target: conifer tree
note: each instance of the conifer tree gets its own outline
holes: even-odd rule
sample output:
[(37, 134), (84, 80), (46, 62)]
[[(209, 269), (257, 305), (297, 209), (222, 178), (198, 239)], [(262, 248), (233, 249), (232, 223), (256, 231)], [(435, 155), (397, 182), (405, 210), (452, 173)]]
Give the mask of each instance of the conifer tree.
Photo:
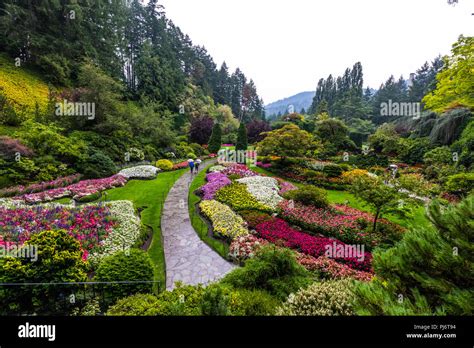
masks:
[(236, 146), (236, 150), (247, 150), (248, 146), (247, 131), (245, 124), (242, 122), (241, 122), (238, 130), (238, 134)]
[(222, 144), (222, 131), (219, 123), (215, 123), (213, 127), (211, 135), (209, 140), (208, 149), (211, 153), (217, 153), (219, 150)]

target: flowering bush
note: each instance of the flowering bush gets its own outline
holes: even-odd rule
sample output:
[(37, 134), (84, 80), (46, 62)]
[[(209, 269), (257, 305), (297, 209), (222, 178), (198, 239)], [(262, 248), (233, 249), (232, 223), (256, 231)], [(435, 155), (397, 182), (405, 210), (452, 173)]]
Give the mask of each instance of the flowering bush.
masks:
[(298, 188), (298, 187), (289, 182), (285, 181), (282, 180), (279, 184), (280, 184), (280, 188), (279, 195), (281, 195), (285, 194), (285, 193), (290, 191), (297, 190)]
[(22, 200), (27, 203), (37, 203), (50, 201), (64, 197), (72, 196), (75, 200), (76, 199), (109, 189), (114, 187), (123, 186), (128, 181), (123, 175), (115, 175), (108, 178), (88, 180), (84, 180), (72, 185), (63, 188), (59, 188), (33, 194), (27, 194), (13, 198), (17, 200)]
[(255, 163), (257, 164), (256, 165), (259, 167), (266, 169), (270, 168), (272, 165), (272, 163), (263, 163), (259, 161)]
[(234, 183), (224, 187), (217, 191), (215, 198), (220, 202), (226, 204), (236, 211), (245, 210), (258, 210), (271, 212), (273, 210), (271, 208), (257, 201), (248, 191), (246, 185), (238, 183)]
[(277, 207), (278, 203), (284, 199), (278, 195), (279, 186), (276, 179), (270, 177), (256, 176), (252, 176), (236, 180), (238, 182), (246, 185), (249, 193), (259, 202), (274, 209)]
[(156, 167), (164, 171), (167, 171), (172, 170), (173, 166), (173, 164), (170, 160), (162, 159), (161, 159), (156, 162)]
[(291, 294), (283, 305), (277, 309), (276, 314), (286, 316), (319, 316), (354, 315), (352, 306), (355, 296), (351, 290), (351, 285), (349, 280), (341, 280), (337, 281), (328, 281), (315, 283), (304, 289), (299, 290), (296, 294)]
[(231, 210), (229, 207), (214, 200), (205, 200), (200, 202), (199, 206), (204, 215), (210, 219), (213, 226), (214, 232), (223, 237), (231, 240), (238, 236), (245, 235), (249, 233), (242, 218)]
[(52, 181), (39, 183), (37, 184), (32, 184), (28, 186), (18, 186), (7, 188), (0, 190), (0, 196), (5, 197), (15, 196), (40, 192), (47, 190), (64, 187), (72, 184), (80, 180), (81, 174), (76, 174), (70, 176), (58, 178)]
[(366, 176), (370, 173), (366, 170), (360, 169), (353, 169), (355, 170), (347, 171), (342, 173), (342, 180), (346, 183), (351, 184), (355, 179), (361, 177)]
[(126, 168), (120, 171), (118, 174), (123, 176), (128, 179), (133, 178), (138, 179), (142, 178), (144, 179), (148, 179), (155, 178), (159, 170), (157, 167), (149, 165), (141, 165), (139, 166), (132, 167), (130, 168)]
[(231, 180), (225, 175), (219, 172), (211, 172), (206, 175), (206, 180), (209, 182), (200, 188), (200, 189), (203, 194), (203, 200), (210, 200), (214, 199), (216, 192), (223, 187), (231, 184)]
[(246, 259), (253, 257), (258, 249), (262, 246), (268, 244), (268, 242), (262, 239), (256, 237), (250, 234), (240, 236), (234, 239), (230, 245), (229, 252), (229, 256), (233, 259), (240, 262)]
[[(182, 162), (181, 162), (173, 164), (172, 169), (173, 170), (177, 170), (187, 168), (189, 165), (188, 161), (184, 161)], [(194, 157), (193, 155), (192, 157)]]
[[(280, 244), (291, 249), (295, 249), (300, 251), (303, 253), (316, 257), (325, 255), (327, 247), (331, 247), (336, 246), (345, 249), (346, 244), (334, 239), (323, 237), (312, 236), (296, 230), (292, 228), (284, 221), (278, 218), (273, 219), (275, 220), (264, 222), (256, 226), (256, 231), (258, 236), (273, 243)], [(335, 260), (346, 264), (351, 268), (358, 269), (365, 271), (371, 271), (371, 261), (372, 257), (370, 253), (364, 251), (363, 260), (359, 260), (355, 257), (336, 257)]]

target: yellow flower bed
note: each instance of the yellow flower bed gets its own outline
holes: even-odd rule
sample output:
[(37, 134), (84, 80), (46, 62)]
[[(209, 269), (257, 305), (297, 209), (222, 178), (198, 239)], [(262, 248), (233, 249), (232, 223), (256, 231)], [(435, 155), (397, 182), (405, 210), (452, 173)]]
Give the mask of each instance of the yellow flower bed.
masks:
[(342, 173), (342, 177), (343, 181), (350, 184), (351, 183), (357, 178), (369, 175), (369, 173), (367, 170), (357, 169), (352, 169), (354, 170), (344, 172)]
[(248, 229), (245, 226), (244, 220), (226, 205), (214, 200), (205, 200), (198, 204), (203, 214), (211, 220), (213, 226), (214, 232), (223, 237), (231, 239), (231, 240), (239, 236), (245, 235), (249, 233)]
[(43, 112), (47, 109), (49, 97), (49, 89), (47, 84), (37, 76), (29, 71), (23, 66), (17, 67), (14, 60), (4, 55), (0, 55), (0, 92), (4, 94), (11, 103), (16, 112), (24, 119), (33, 117), (36, 109), (36, 104), (38, 104), (39, 111)]

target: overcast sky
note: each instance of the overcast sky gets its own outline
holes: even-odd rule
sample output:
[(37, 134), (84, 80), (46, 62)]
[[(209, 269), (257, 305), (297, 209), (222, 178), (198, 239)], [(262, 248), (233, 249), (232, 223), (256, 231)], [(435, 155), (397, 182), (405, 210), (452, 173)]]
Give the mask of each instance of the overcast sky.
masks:
[(425, 62), (440, 54), (447, 54), (460, 34), (474, 36), (474, 0), (459, 0), (459, 5), (449, 6), (446, 0), (216, 0), (161, 0), (168, 17), (192, 38), (194, 44), (204, 45), (219, 67), (224, 59), (232, 72), (238, 65), (248, 77), (255, 81), (259, 93), (266, 104), (300, 92), (315, 90), (318, 79), (325, 78), (330, 74), (341, 75), (345, 69), (359, 60), (363, 65), (364, 85), (376, 88), (391, 75), (407, 77)]

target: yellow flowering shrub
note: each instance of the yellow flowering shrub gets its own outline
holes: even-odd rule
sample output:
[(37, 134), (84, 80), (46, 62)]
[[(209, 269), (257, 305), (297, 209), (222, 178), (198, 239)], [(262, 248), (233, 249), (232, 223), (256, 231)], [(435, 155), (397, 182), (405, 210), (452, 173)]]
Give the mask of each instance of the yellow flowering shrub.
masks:
[(342, 178), (345, 183), (352, 183), (355, 179), (364, 176), (366, 176), (370, 173), (366, 170), (358, 169), (353, 169), (355, 170), (347, 171), (342, 173)]
[(214, 200), (205, 200), (200, 202), (199, 207), (204, 215), (211, 220), (213, 227), (215, 233), (225, 238), (233, 239), (236, 237), (248, 234), (249, 232), (245, 225), (244, 220), (226, 205)]

